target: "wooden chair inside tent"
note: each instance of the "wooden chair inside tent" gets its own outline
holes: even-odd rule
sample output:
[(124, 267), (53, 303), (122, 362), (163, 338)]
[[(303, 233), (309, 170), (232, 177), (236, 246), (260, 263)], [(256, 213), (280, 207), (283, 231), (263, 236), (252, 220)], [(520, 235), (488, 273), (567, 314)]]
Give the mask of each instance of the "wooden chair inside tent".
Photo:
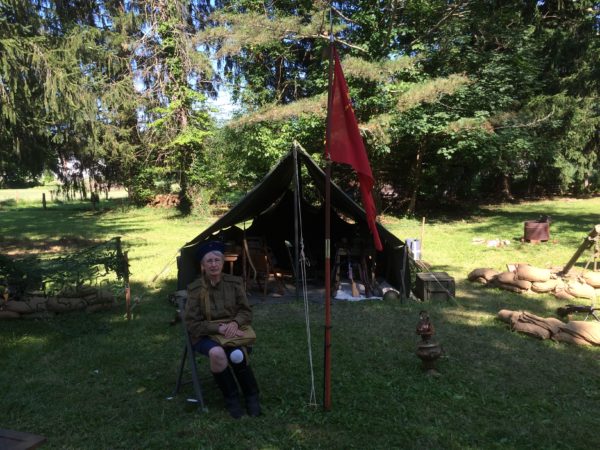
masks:
[(263, 238), (251, 237), (246, 237), (243, 242), (244, 245), (245, 259), (249, 267), (246, 273), (246, 286), (251, 278), (258, 284), (259, 288), (263, 289), (263, 294), (266, 298), (267, 293), (268, 283), (271, 278), (278, 282), (280, 295), (286, 290), (282, 275), (284, 271), (276, 267), (273, 262), (272, 252), (265, 242)]

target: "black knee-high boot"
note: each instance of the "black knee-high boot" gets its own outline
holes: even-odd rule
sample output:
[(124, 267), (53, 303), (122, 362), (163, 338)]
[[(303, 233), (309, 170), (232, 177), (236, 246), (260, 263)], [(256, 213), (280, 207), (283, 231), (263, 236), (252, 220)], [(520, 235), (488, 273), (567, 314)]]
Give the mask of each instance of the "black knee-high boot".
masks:
[(233, 364), (234, 371), (245, 398), (247, 412), (249, 416), (255, 417), (261, 415), (261, 409), (259, 401), (259, 389), (255, 377), (251, 368), (244, 362), (240, 364)]
[(229, 365), (223, 372), (217, 373), (213, 373), (213, 376), (224, 397), (226, 409), (233, 418), (238, 419), (243, 416), (244, 412), (240, 404), (238, 387)]

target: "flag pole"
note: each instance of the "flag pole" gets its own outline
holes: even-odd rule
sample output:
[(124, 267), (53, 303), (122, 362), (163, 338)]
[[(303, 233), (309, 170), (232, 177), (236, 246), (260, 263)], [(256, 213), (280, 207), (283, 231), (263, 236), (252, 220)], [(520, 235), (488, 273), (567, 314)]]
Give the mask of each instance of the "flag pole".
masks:
[(325, 161), (326, 165), (325, 170), (326, 175), (325, 190), (325, 319), (324, 342), (324, 393), (323, 406), (325, 411), (331, 410), (331, 248), (330, 229), (331, 207), (331, 172), (330, 143), (331, 130), (330, 129), (330, 120), (333, 84), (333, 50), (334, 40), (333, 31), (332, 12), (330, 7), (329, 61), (328, 86), (328, 104), (326, 130)]

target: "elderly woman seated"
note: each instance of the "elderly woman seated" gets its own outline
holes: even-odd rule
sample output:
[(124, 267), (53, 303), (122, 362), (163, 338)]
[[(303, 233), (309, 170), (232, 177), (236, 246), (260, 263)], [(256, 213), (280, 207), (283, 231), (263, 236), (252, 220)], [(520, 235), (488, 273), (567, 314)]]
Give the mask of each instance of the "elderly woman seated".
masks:
[(252, 320), (252, 311), (248, 303), (242, 278), (223, 273), (224, 259), (224, 244), (217, 241), (202, 243), (198, 250), (197, 257), (201, 267), (201, 275), (188, 286), (188, 298), (185, 310), (184, 319), (195, 350), (209, 358), (211, 371), (218, 386), (223, 393), (226, 409), (233, 418), (240, 418), (244, 413), (240, 403), (238, 382), (245, 398), (246, 412), (251, 416), (261, 415), (258, 386), (252, 370), (248, 363), (248, 354), (244, 343), (252, 332), (247, 329)]

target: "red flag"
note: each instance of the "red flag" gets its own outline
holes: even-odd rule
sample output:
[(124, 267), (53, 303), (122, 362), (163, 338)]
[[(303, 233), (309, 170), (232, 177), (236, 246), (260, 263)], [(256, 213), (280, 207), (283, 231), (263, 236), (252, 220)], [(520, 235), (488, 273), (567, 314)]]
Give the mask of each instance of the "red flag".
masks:
[(328, 116), (329, 138), (326, 148), (331, 160), (340, 163), (350, 164), (357, 173), (360, 185), (360, 189), (363, 206), (365, 210), (368, 225), (373, 237), (375, 247), (379, 252), (383, 249), (375, 222), (376, 210), (372, 194), (374, 180), (365, 148), (362, 140), (351, 104), (347, 86), (336, 49), (332, 46), (334, 61), (334, 79), (330, 99)]

